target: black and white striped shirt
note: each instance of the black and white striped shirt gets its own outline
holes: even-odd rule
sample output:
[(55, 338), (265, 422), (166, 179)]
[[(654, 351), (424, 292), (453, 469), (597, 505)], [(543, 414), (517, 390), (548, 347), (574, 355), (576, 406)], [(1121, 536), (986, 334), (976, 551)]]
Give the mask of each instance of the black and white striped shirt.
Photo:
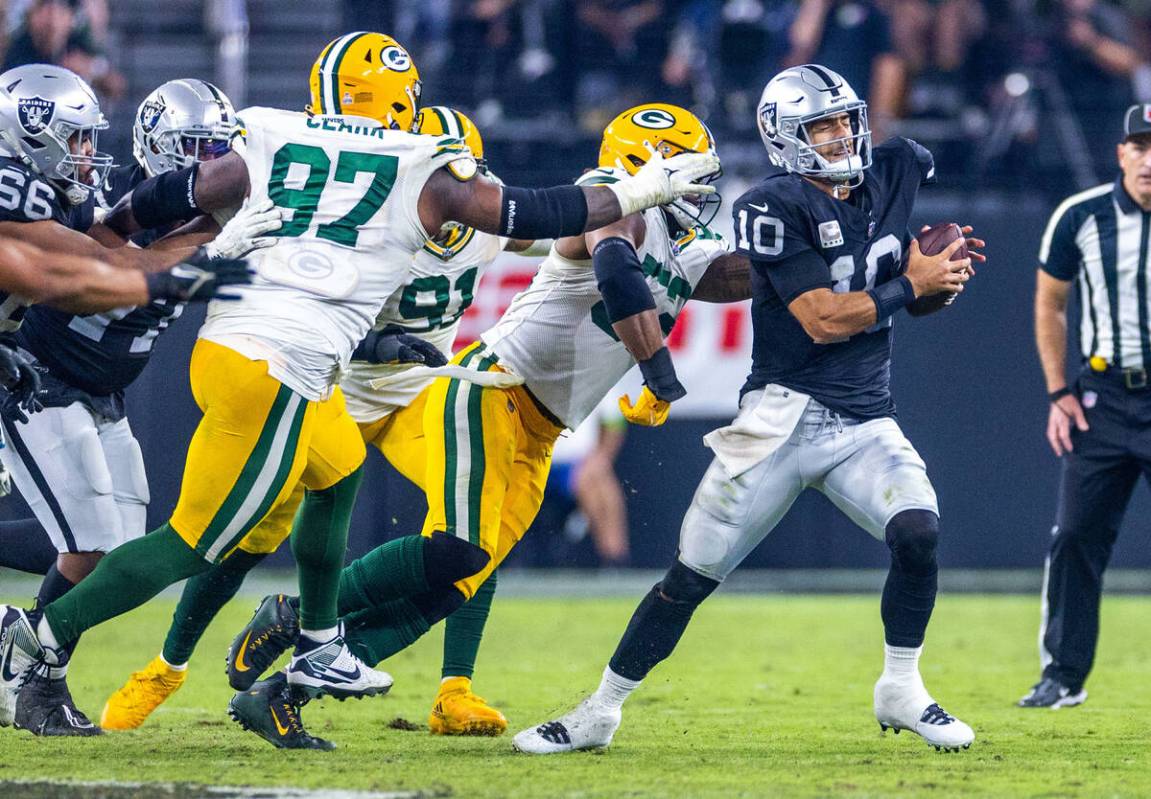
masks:
[(1052, 214), (1042, 240), (1039, 256), (1040, 267), (1053, 277), (1065, 281), (1076, 280), (1081, 308), (1080, 339), (1084, 357), (1100, 356), (1116, 368), (1151, 367), (1151, 331), (1148, 254), (1151, 213), (1142, 210), (1127, 193), (1119, 179), (1112, 184), (1102, 185), (1068, 197)]

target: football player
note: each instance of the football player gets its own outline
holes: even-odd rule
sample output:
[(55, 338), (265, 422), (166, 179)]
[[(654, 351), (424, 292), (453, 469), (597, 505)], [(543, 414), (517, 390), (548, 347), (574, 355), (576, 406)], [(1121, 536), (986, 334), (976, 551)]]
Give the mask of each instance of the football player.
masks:
[[(892, 560), (880, 607), (886, 638), (883, 673), (874, 687), (874, 710), (882, 729), (912, 730), (938, 749), (969, 747), (975, 735), (969, 726), (945, 711), (925, 689), (917, 664), (936, 595), (938, 516), (935, 494), (921, 459), (896, 423), (889, 382), (893, 314), (923, 298), (961, 292), (970, 274), (971, 258), (950, 261), (962, 238), (935, 257), (922, 255), (907, 229), (918, 187), (935, 180), (932, 154), (912, 141), (896, 137), (872, 149), (865, 105), (839, 74), (814, 64), (779, 72), (765, 87), (758, 110), (761, 135), (776, 169), (739, 199), (733, 208), (738, 250), (752, 261), (753, 362), (736, 421), (704, 438), (716, 454), (683, 521), (677, 560), (639, 605), (604, 672), (600, 688), (569, 714), (517, 734), (513, 745), (522, 752), (545, 754), (608, 746), (620, 724), (622, 703), (656, 664), (669, 657), (696, 608), (778, 523), (804, 488), (818, 488), (851, 519), (890, 547)], [(967, 238), (969, 249), (982, 247), (983, 241)]]
[[(423, 413), (431, 377), (428, 370), (390, 362), (413, 359), (387, 350), (397, 344), (416, 348), (426, 367), (447, 364), (462, 316), (471, 304), (485, 268), (505, 249), (530, 254), (545, 254), (550, 242), (535, 243), (516, 241), (450, 222), (415, 255), (407, 281), (388, 298), (367, 337), (357, 347), (340, 381), (348, 409), (366, 444), (376, 447), (396, 469), (422, 488), (424, 480)], [(189, 657), (211, 620), (238, 591), (246, 574), (285, 540), (304, 493), (301, 485), (277, 513), (275, 524), (269, 520), (258, 528), (259, 534), (246, 537), (231, 557), (187, 581), (161, 653), (108, 699), (100, 719), (104, 729), (135, 729), (186, 680)], [(433, 726), (433, 732), (476, 731), (501, 734), (507, 726), (503, 715), (466, 689), (471, 674), (455, 675), (457, 641), (469, 639), (466, 613), (451, 617), (445, 647), (445, 680), (437, 704), (445, 708)], [(479, 131), (467, 116), (448, 107), (432, 106), (419, 109), (418, 131), (423, 135), (463, 139), (483, 173), (488, 172)], [(229, 681), (239, 690), (247, 689), (260, 676), (243, 659), (230, 662)], [(257, 614), (276, 614), (275, 600)], [(376, 379), (388, 383), (382, 390), (371, 386)], [(274, 733), (279, 737), (293, 735), (291, 729)], [(406, 335), (402, 341), (392, 334), (399, 329)]]
[[(21, 311), (22, 323), (10, 325), (4, 335), (27, 370), (41, 382), (31, 416), (10, 407), (1, 422), (7, 446), (0, 450), (0, 458), (60, 555), (48, 570), (36, 600), (39, 607), (64, 594), (88, 574), (102, 555), (124, 541), (143, 534), (148, 495), (141, 453), (124, 414), (123, 390), (145, 366), (154, 339), (184, 307), (176, 296), (166, 296), (136, 307), (128, 306), (97, 314), (72, 312), (38, 304)], [(25, 191), (24, 202), (5, 209), (0, 230), (13, 229), (30, 240), (64, 246), (79, 242), (91, 252), (113, 252), (78, 233), (89, 229), (93, 220), (92, 183), (104, 181), (111, 159), (95, 152), (95, 135), (104, 122), (94, 98), (80, 80), (62, 68), (33, 65), (5, 72), (0, 81), (18, 111), (0, 133), (11, 154), (4, 161), (0, 179), (15, 197), (17, 186)], [(28, 679), (13, 717), (17, 726), (44, 735), (88, 735), (100, 732), (73, 705), (64, 680), (66, 666), (38, 671)], [(79, 155), (66, 151), (69, 135), (78, 137)], [(52, 144), (61, 163), (49, 161)], [(33, 369), (48, 369), (41, 378)], [(0, 725), (10, 721), (0, 712)]]
[[(523, 385), (509, 387), (443, 377), (428, 389), (424, 419), (427, 465), (424, 484), (430, 508), (422, 534), (392, 541), (345, 568), (339, 600), (350, 647), (366, 662), (379, 663), (412, 643), (437, 622), (465, 609), (479, 617), (466, 668), (470, 674), (493, 591), (495, 570), (527, 530), (542, 501), (553, 444), (565, 428), (576, 428), (637, 360), (646, 382), (637, 403), (621, 402), (625, 416), (634, 423), (657, 426), (667, 418), (670, 403), (684, 394), (663, 339), (690, 296), (718, 302), (748, 297), (748, 262), (703, 225), (718, 205), (698, 197), (699, 206), (685, 200), (631, 214), (596, 231), (558, 240), (527, 290), (518, 295), (498, 323), (456, 357), (453, 364), (489, 375), (522, 378)], [(611, 186), (643, 171), (648, 164), (685, 153), (714, 154), (714, 143), (708, 128), (686, 109), (649, 103), (623, 112), (605, 129), (598, 167), (577, 180), (577, 187)], [(230, 654), (230, 672), (240, 661), (257, 674), (268, 667), (291, 642), (296, 623), (293, 605), (281, 597), (265, 600), (264, 608), (238, 636)], [(232, 698), (233, 717), (277, 745), (292, 745), (268, 733), (280, 717), (300, 724), (299, 706), (275, 686), (284, 680), (280, 674)]]
[(388, 298), (406, 279), (411, 258), (449, 220), (493, 233), (530, 239), (577, 233), (684, 194), (709, 191), (692, 180), (714, 170), (714, 158), (706, 155), (651, 160), (649, 168), (608, 187), (527, 190), (504, 186), (484, 176), (462, 140), (414, 135), (420, 90), (419, 74), (408, 52), (393, 39), (380, 33), (357, 32), (335, 39), (323, 51), (312, 70), (310, 114), (255, 107), (241, 113), (243, 138), (235, 153), (144, 181), (116, 206), (106, 222), (122, 234), (236, 206), (248, 195), (257, 207), (266, 199), (290, 213), (273, 246), (253, 254), (259, 275), (238, 302), (213, 304), (191, 358), (192, 391), (204, 414), (189, 448), (180, 498), (169, 522), (107, 555), (81, 586), (29, 616), (19, 609), (0, 605), (0, 658), (10, 665), (0, 676), (0, 699), (15, 697), (26, 674), (41, 660), (60, 666), (67, 660), (66, 646), (88, 628), (136, 607), (170, 584), (200, 574), (233, 553), (243, 539), (280, 509), (301, 480), (307, 489), (291, 539), (300, 579), (300, 635), (286, 678), (295, 690), (313, 697), (379, 695), (391, 688), (391, 677), (366, 666), (347, 647), (338, 625), (337, 589), (365, 446), (334, 382)]

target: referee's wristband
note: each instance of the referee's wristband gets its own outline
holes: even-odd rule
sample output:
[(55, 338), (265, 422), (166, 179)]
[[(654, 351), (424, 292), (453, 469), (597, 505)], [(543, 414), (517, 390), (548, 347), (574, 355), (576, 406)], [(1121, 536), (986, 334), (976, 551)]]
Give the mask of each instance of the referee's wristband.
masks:
[(876, 306), (876, 322), (882, 321), (916, 300), (914, 289), (909, 279), (904, 275), (868, 290), (867, 293)]
[(1064, 387), (1048, 393), (1050, 403), (1055, 403), (1065, 397), (1073, 394), (1072, 388), (1065, 386)]

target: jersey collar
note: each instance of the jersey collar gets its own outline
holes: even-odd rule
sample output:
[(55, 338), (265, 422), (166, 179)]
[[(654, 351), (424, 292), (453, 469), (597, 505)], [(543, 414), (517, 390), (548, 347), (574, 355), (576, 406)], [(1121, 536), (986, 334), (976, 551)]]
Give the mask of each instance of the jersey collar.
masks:
[(1146, 213), (1130, 196), (1123, 185), (1123, 177), (1122, 174), (1115, 180), (1112, 194), (1121, 212), (1125, 215), (1137, 213)]

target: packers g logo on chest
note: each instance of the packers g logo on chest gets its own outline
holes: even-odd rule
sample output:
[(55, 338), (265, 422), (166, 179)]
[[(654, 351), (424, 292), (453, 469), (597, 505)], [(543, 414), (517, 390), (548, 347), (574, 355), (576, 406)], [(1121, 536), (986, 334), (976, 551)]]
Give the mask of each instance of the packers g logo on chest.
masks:
[(17, 114), (20, 125), (30, 134), (38, 134), (50, 124), (54, 115), (55, 102), (37, 96), (35, 97), (19, 99), (17, 103)]
[(654, 108), (649, 108), (638, 111), (632, 115), (632, 121), (638, 126), (650, 129), (667, 129), (673, 127), (676, 121), (674, 116), (670, 113), (662, 109)]

